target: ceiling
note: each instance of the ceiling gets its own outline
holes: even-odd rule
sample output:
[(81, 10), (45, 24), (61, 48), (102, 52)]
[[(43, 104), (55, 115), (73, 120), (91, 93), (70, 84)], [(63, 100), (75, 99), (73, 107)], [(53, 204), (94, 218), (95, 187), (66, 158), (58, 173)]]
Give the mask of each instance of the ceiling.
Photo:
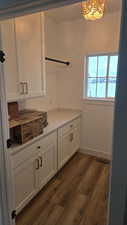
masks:
[[(81, 10), (81, 3), (82, 2), (71, 5), (55, 9), (50, 10), (45, 13), (49, 16), (54, 20), (57, 21), (65, 21), (78, 19), (82, 19)], [(105, 8), (105, 13), (109, 13), (122, 11), (121, 10), (121, 4), (122, 0), (104, 0), (106, 1)]]

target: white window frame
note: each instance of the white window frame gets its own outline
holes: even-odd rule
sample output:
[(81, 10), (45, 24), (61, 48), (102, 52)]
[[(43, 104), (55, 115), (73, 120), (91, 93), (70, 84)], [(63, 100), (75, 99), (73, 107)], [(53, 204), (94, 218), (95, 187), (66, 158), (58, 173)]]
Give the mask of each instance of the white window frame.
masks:
[(108, 84), (107, 79), (108, 81), (108, 77), (109, 73), (108, 75), (109, 67), (109, 60), (110, 56), (118, 56), (118, 53), (116, 52), (112, 52), (114, 53), (104, 53), (90, 54), (85, 56), (84, 65), (85, 65), (84, 68), (85, 66), (84, 71), (84, 77), (83, 92), (83, 99), (97, 101), (109, 101), (114, 102), (115, 97), (107, 97), (108, 86), (107, 84), (106, 86), (106, 97), (102, 98), (103, 97), (89, 97), (87, 96), (88, 86), (88, 58), (94, 56), (108, 56), (108, 63), (107, 68), (106, 81), (107, 83)]

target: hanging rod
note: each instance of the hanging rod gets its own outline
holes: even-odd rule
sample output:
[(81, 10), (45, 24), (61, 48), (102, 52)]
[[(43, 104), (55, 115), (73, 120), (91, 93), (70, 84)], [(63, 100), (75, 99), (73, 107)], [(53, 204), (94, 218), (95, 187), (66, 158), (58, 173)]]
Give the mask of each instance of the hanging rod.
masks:
[(47, 57), (45, 57), (45, 61), (46, 60), (58, 63), (66, 64), (68, 67), (70, 64), (70, 62), (68, 62), (64, 61), (51, 58)]

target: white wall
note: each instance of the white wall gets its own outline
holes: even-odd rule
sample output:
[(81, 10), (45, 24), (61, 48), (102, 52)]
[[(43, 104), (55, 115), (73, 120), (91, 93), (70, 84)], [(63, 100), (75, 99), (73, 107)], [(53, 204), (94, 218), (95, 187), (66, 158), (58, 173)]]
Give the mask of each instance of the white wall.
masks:
[(112, 151), (112, 141), (113, 121), (113, 116), (114, 108), (112, 103), (102, 103), (98, 104), (93, 102), (84, 102), (83, 106), (82, 123), (82, 133), (81, 148), (87, 152), (90, 153), (103, 157), (110, 158)]
[[(57, 76), (58, 83), (57, 87), (58, 87), (59, 98), (58, 99), (58, 103), (60, 107), (69, 107), (70, 105), (74, 108), (82, 108), (83, 84), (84, 72), (85, 68), (84, 67), (85, 55), (90, 54), (96, 53), (113, 52), (117, 52), (118, 50), (119, 34), (120, 16), (117, 12), (112, 14), (108, 14), (103, 18), (97, 21), (87, 21), (83, 19), (81, 20), (74, 20), (69, 22), (65, 22), (61, 24), (59, 30), (61, 37), (61, 46), (63, 47), (61, 50), (61, 57), (66, 58), (64, 59), (70, 60), (71, 64), (68, 68), (65, 68), (62, 72), (62, 76), (60, 75)], [(66, 86), (66, 91), (64, 90)]]
[(63, 22), (60, 27), (59, 30), (61, 37), (62, 47), (61, 54), (63, 54), (63, 57), (71, 62), (71, 66), (63, 70), (62, 73), (57, 75), (57, 94), (58, 92), (57, 98), (58, 106), (63, 108), (77, 108), (82, 109), (82, 137), (81, 148), (92, 153), (94, 152), (99, 155), (103, 157), (110, 157), (112, 150), (112, 135), (113, 115), (114, 105), (113, 103), (109, 104), (104, 102), (102, 104), (98, 104), (98, 102), (93, 101), (91, 102), (83, 100), (83, 83), (85, 67), (85, 55), (94, 53), (117, 52), (118, 50), (119, 39), (120, 17), (120, 13), (106, 14), (104, 18), (97, 21), (87, 21), (83, 19), (67, 22)]

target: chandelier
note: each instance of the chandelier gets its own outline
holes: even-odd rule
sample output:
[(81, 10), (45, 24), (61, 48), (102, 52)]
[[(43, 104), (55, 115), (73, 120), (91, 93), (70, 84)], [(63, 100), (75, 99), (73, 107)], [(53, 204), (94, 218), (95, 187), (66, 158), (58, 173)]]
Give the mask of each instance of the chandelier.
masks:
[(82, 1), (81, 6), (82, 4), (82, 13), (85, 19), (90, 20), (94, 20), (102, 18), (104, 13), (105, 0), (85, 0), (87, 1)]

